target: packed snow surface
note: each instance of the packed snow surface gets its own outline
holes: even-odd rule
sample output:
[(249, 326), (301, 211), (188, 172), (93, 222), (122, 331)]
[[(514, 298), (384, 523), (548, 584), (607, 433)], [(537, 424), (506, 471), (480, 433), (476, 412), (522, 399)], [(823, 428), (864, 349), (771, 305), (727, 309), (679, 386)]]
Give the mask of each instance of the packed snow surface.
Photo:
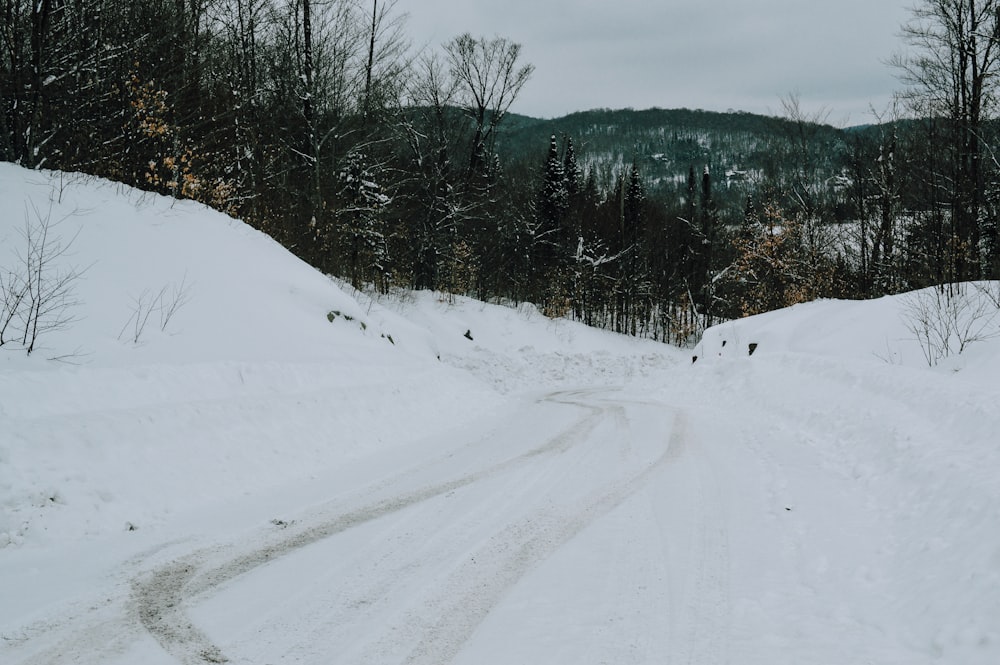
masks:
[[(56, 329), (43, 329), (30, 356), (16, 334), (0, 348), (0, 663), (446, 663), (931, 664), (982, 665), (1000, 663), (1000, 469), (1000, 321), (977, 309), (972, 343), (929, 363), (919, 332), (920, 293), (866, 302), (818, 301), (711, 328), (696, 348), (684, 351), (545, 318), (529, 306), (507, 307), (433, 293), (360, 294), (308, 267), (265, 236), (215, 211), (79, 176), (29, 171), (0, 163), (0, 269), (8, 286), (32, 251), (25, 239), (49, 222), (49, 278), (72, 276)], [(995, 295), (999, 285), (981, 283), (966, 292)]]

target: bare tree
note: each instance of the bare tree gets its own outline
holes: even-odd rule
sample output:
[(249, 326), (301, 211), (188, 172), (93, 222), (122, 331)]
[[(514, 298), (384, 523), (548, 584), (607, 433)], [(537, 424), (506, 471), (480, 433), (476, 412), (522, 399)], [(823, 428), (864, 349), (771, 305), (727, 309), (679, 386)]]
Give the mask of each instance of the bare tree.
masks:
[(370, 21), (367, 27), (368, 34), (367, 59), (364, 68), (365, 79), (362, 97), (362, 117), (367, 124), (372, 115), (387, 107), (391, 108), (402, 93), (404, 74), (409, 64), (405, 55), (409, 45), (403, 31), (407, 14), (395, 12), (398, 0), (373, 0)]
[(870, 132), (858, 132), (850, 137), (851, 183), (850, 189), (857, 212), (858, 224), (849, 230), (843, 249), (846, 255), (857, 253), (857, 268), (861, 295), (868, 297), (894, 292), (899, 289), (901, 277), (898, 243), (901, 227), (903, 180), (900, 176), (900, 167), (906, 165), (906, 158), (901, 156), (902, 148), (898, 102), (894, 100), (884, 111), (870, 110), (877, 123)]
[(171, 321), (178, 311), (190, 300), (189, 286), (186, 274), (179, 284), (175, 282), (164, 286), (154, 296), (149, 289), (144, 290), (139, 296), (132, 298), (131, 315), (122, 328), (118, 336), (118, 340), (128, 339), (135, 345), (139, 344), (154, 313), (157, 314), (160, 332), (165, 332)]
[(533, 65), (527, 64), (519, 65), (521, 45), (500, 37), (491, 39), (481, 38), (477, 39), (466, 33), (450, 41), (444, 48), (454, 76), (461, 84), (462, 105), (474, 123), (475, 129), (470, 159), (470, 173), (474, 175), (482, 172), (487, 166), (495, 145), (495, 131), (534, 70)]
[(897, 154), (899, 146), (898, 133), (898, 113), (894, 103), (889, 122), (885, 124), (882, 117), (876, 115), (880, 127), (878, 159), (872, 169), (873, 181), (876, 187), (876, 201), (878, 213), (878, 223), (874, 232), (871, 247), (870, 263), (880, 291), (887, 292), (892, 291), (896, 277), (894, 268), (895, 238), (897, 231), (897, 219), (900, 213), (901, 203), (900, 183), (897, 174)]
[(470, 215), (470, 206), (463, 198), (455, 180), (457, 174), (452, 162), (457, 145), (463, 141), (464, 133), (456, 115), (450, 111), (456, 103), (460, 83), (451, 73), (446, 63), (436, 53), (424, 53), (414, 64), (406, 91), (405, 103), (399, 109), (399, 118), (395, 125), (402, 164), (400, 172), (406, 174), (398, 184), (399, 204), (412, 222), (412, 234), (408, 240), (414, 287), (432, 289), (452, 286), (450, 276), (453, 272), (453, 252), (458, 222)]
[[(0, 272), (0, 348), (12, 340), (11, 335), (17, 336), (16, 322), (21, 312), (21, 308), (27, 294), (28, 288), (26, 277), (23, 270), (3, 268)], [(10, 327), (13, 322), (14, 328)]]
[(821, 174), (824, 161), (830, 158), (819, 149), (818, 135), (829, 118), (829, 111), (823, 107), (811, 112), (804, 110), (797, 93), (791, 93), (780, 100), (790, 129), (789, 142), (793, 149), (793, 179), (788, 188), (792, 203), (784, 214), (795, 227), (794, 242), (787, 244), (786, 249), (794, 250), (792, 261), (796, 266), (797, 284), (810, 286), (799, 293), (798, 298), (827, 296), (832, 295), (820, 287), (820, 282), (824, 281), (832, 255), (842, 244), (836, 228), (826, 222), (833, 202), (827, 198), (830, 190)]
[(996, 270), (997, 255), (996, 232), (994, 227), (983, 237), (986, 172), (984, 160), (985, 130), (997, 107), (998, 77), (1000, 73), (1000, 0), (920, 0), (912, 10), (912, 20), (903, 27), (903, 37), (912, 50), (893, 58), (892, 63), (899, 71), (901, 80), (908, 86), (905, 94), (913, 109), (922, 117), (943, 119), (948, 122), (947, 145), (940, 146), (947, 151), (947, 172), (942, 174), (950, 185), (950, 201), (952, 258), (947, 281), (961, 281), (979, 276), (988, 262), (993, 262), (992, 271)]
[(1000, 328), (996, 323), (1000, 312), (995, 292), (981, 283), (961, 283), (937, 286), (908, 294), (904, 298), (902, 315), (906, 327), (914, 334), (929, 366), (934, 366), (945, 357), (962, 354), (970, 344), (1000, 335)]
[(818, 150), (819, 143), (817, 139), (821, 129), (828, 122), (830, 111), (824, 107), (809, 112), (803, 107), (799, 93), (791, 92), (781, 98), (782, 116), (788, 121), (785, 125), (787, 133), (786, 137), (793, 152), (791, 156), (793, 179), (788, 185), (789, 192), (800, 210), (810, 217), (815, 217), (821, 204), (821, 199), (826, 187), (820, 176), (821, 161), (827, 157)]
[(48, 333), (66, 329), (75, 320), (70, 310), (77, 304), (74, 294), (74, 285), (84, 272), (74, 267), (68, 268), (61, 265), (60, 259), (68, 253), (73, 241), (65, 242), (54, 232), (60, 221), (51, 221), (51, 210), (44, 214), (32, 206), (31, 212), (25, 214), (25, 226), (21, 233), (24, 245), (15, 252), (16, 262), (15, 267), (0, 269), (0, 346), (14, 341), (29, 355), (36, 349), (39, 339)]

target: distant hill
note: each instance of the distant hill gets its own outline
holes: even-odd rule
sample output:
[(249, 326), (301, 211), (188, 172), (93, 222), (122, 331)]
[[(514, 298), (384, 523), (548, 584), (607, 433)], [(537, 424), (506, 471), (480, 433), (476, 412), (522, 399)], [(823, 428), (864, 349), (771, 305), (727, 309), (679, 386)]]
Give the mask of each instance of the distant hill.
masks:
[(544, 160), (550, 136), (572, 137), (581, 167), (595, 171), (600, 184), (607, 187), (623, 165), (637, 163), (653, 195), (671, 197), (683, 194), (691, 167), (699, 176), (706, 167), (713, 175), (718, 201), (723, 207), (740, 206), (751, 183), (786, 180), (792, 172), (806, 166), (824, 181), (838, 174), (844, 166), (849, 131), (828, 125), (799, 123), (786, 119), (743, 112), (723, 113), (699, 110), (654, 108), (644, 110), (622, 109), (598, 109), (574, 113), (556, 119), (538, 119), (516, 115), (508, 116), (499, 141), (502, 151), (510, 161), (531, 169)]

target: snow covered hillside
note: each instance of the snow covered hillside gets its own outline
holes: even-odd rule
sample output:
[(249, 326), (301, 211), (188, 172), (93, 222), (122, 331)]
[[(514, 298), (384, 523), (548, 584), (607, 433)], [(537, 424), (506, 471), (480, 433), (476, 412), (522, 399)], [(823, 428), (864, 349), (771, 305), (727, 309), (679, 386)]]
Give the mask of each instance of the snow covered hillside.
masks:
[[(1000, 344), (1000, 320), (979, 316), (976, 342), (929, 367), (912, 322), (918, 295), (865, 302), (822, 301), (714, 327), (694, 350), (684, 351), (545, 318), (528, 306), (513, 309), (425, 292), (374, 298), (356, 293), (301, 263), (264, 235), (211, 210), (79, 176), (34, 172), (0, 163), (0, 270), (6, 328), (0, 348), (0, 663), (644, 663), (989, 664), (1000, 662)], [(65, 286), (36, 311), (17, 299), (43, 255), (43, 283)]]

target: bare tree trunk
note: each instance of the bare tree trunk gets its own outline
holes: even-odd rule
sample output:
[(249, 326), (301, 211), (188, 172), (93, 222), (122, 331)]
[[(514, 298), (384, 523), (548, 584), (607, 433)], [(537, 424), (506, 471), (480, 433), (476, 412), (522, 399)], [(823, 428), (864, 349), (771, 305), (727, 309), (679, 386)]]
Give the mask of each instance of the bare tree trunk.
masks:
[(378, 22), (378, 0), (373, 0), (373, 7), (366, 72), (366, 77), (363, 101), (363, 118), (366, 122), (371, 111), (371, 101), (372, 79), (374, 63), (376, 37)]
[(309, 147), (310, 151), (315, 143), (314, 128), (313, 103), (314, 77), (312, 34), (311, 13), (311, 5), (310, 0), (302, 0), (303, 36), (303, 69), (302, 73), (305, 86), (305, 91), (303, 97), (303, 114), (309, 133)]
[(41, 139), (42, 126), (45, 114), (43, 90), (43, 67), (45, 51), (48, 47), (48, 31), (52, 9), (52, 0), (39, 0), (31, 2), (31, 55), (27, 118), (27, 123), (25, 128), (24, 165), (30, 168), (36, 166), (39, 160), (38, 149)]

